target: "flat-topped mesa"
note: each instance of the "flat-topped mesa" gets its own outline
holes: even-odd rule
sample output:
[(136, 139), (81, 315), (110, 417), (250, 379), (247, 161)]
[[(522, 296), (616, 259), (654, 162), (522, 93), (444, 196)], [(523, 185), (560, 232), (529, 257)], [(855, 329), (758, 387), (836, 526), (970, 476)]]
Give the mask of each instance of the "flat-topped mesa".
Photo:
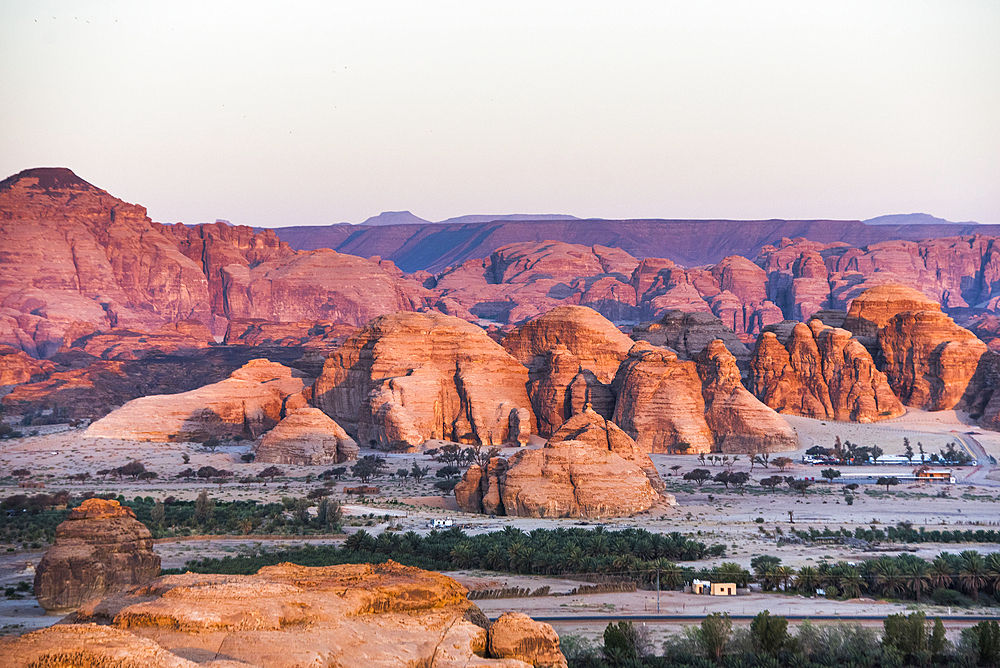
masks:
[(866, 290), (852, 300), (843, 328), (857, 337), (875, 338), (880, 330), (898, 313), (913, 311), (941, 311), (940, 304), (916, 289), (897, 283), (887, 283)]
[(303, 666), (362, 666), (376, 668), (411, 666), (526, 668), (567, 668), (557, 635), (550, 626), (520, 615), (502, 616), (494, 625), (468, 597), (468, 590), (450, 577), (390, 562), (379, 564), (353, 564), (323, 567), (305, 567), (287, 563), (262, 568), (254, 575), (187, 574), (166, 576), (128, 592), (86, 602), (70, 621), (18, 638), (0, 638), (0, 652), (5, 668), (70, 665), (173, 668), (240, 666), (294, 667)]
[(892, 390), (885, 374), (878, 370), (871, 355), (864, 345), (846, 329), (829, 327), (814, 319), (807, 324), (799, 323), (794, 326), (786, 345), (782, 345), (774, 333), (765, 331), (759, 339), (751, 361), (750, 388), (759, 400), (778, 412), (815, 418), (868, 423), (900, 416), (904, 413), (904, 408)]
[(713, 451), (733, 454), (737, 453), (758, 454), (798, 449), (798, 440), (795, 432), (785, 419), (760, 401), (743, 386), (735, 358), (727, 349), (723, 341), (717, 339), (708, 344), (696, 359), (698, 373), (702, 380), (702, 395), (705, 400), (705, 419), (714, 437)]
[(378, 317), (349, 338), (325, 362), (323, 372), (314, 384), (313, 403), (363, 443), (386, 449), (414, 451), (428, 439), (444, 439), (467, 444), (500, 445), (506, 443), (525, 443), (532, 430), (533, 417), (525, 388), (529, 372), (480, 328), (461, 319), (436, 313), (399, 313)]
[(989, 348), (971, 332), (955, 324), (953, 320), (938, 309), (904, 312), (894, 315), (878, 333), (878, 342), (885, 362), (884, 369), (889, 385), (904, 404), (926, 410), (969, 409), (983, 388), (977, 387), (978, 371)]
[(40, 605), (48, 611), (68, 611), (93, 598), (129, 589), (157, 577), (160, 570), (160, 557), (152, 551), (152, 536), (146, 526), (136, 520), (131, 509), (121, 506), (118, 501), (93, 498), (85, 501), (70, 513), (69, 518), (57, 527), (54, 545), (44, 555), (35, 573), (34, 591)]
[(566, 420), (589, 404), (600, 414), (610, 418), (614, 409), (614, 396), (609, 385), (632, 344), (631, 340), (608, 320), (592, 309), (580, 306), (560, 306), (514, 330), (503, 339), (503, 347), (529, 369), (528, 394), (534, 410), (540, 435), (548, 436)]
[[(147, 396), (132, 400), (90, 425), (86, 436), (147, 441), (203, 441), (213, 437), (227, 439), (242, 436), (255, 438), (277, 425), (281, 418), (285, 402), (307, 390), (307, 379), (300, 371), (263, 359), (255, 359), (234, 372), (225, 380), (184, 393)], [(296, 401), (297, 407), (303, 405), (305, 401)]]

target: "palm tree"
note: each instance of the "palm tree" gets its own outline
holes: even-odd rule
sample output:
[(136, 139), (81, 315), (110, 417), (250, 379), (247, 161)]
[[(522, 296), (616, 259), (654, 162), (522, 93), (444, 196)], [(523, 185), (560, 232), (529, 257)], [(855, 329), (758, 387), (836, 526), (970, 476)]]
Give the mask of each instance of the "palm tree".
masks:
[(932, 561), (928, 568), (928, 576), (930, 584), (932, 588), (945, 588), (950, 586), (952, 582), (954, 573), (953, 569), (948, 559), (943, 556), (939, 556)]
[(1000, 553), (995, 552), (988, 555), (985, 559), (986, 570), (994, 593), (1000, 593)]
[(896, 560), (890, 557), (883, 557), (876, 560), (872, 567), (872, 573), (874, 576), (876, 586), (880, 589), (882, 594), (890, 596), (897, 594), (905, 588), (905, 581), (900, 568)]
[(799, 570), (796, 582), (796, 587), (801, 593), (808, 594), (814, 594), (820, 583), (819, 575), (816, 569), (811, 566), (804, 566)]
[(459, 568), (466, 568), (472, 565), (475, 556), (470, 543), (458, 543), (451, 551), (450, 555), (452, 563)]
[(928, 583), (928, 563), (922, 559), (916, 559), (909, 559), (904, 562), (901, 567), (902, 574), (908, 589), (913, 593), (915, 601), (919, 601)]
[(985, 562), (980, 554), (974, 551), (969, 550), (961, 552), (960, 556), (963, 562), (958, 575), (959, 580), (963, 589), (972, 596), (974, 601), (978, 601), (979, 594), (979, 590), (985, 587), (989, 581), (989, 577)]

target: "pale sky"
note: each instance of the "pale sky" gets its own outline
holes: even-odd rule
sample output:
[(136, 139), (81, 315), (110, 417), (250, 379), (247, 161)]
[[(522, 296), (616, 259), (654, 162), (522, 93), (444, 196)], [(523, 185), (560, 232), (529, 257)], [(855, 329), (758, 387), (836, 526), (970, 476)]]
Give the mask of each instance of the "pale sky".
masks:
[(407, 209), (431, 221), (469, 213), (565, 213), (585, 217), (864, 219), (884, 214), (924, 212), (956, 221), (1000, 222), (1000, 1), (817, 1), (479, 2), (236, 2), (0, 0), (0, 178), (34, 166), (64, 166), (122, 199), (145, 205), (154, 221), (195, 223), (225, 218), (235, 223), (266, 226), (359, 222), (381, 211)]

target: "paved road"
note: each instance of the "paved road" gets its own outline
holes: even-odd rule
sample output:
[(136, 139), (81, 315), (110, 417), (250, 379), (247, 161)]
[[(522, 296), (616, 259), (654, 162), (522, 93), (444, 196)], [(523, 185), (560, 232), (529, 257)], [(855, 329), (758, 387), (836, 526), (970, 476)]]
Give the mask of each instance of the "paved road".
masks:
[[(700, 623), (707, 615), (660, 615), (638, 614), (634, 615), (624, 614), (591, 615), (569, 616), (540, 616), (533, 613), (532, 620), (550, 623), (587, 622), (607, 622), (619, 620), (626, 620), (647, 623), (672, 623), (685, 622)], [(812, 621), (883, 621), (888, 615), (846, 615), (780, 615), (791, 622)], [(941, 617), (943, 622), (962, 622), (975, 623), (981, 621), (991, 621), (997, 618), (993, 615), (933, 615)], [(741, 614), (730, 614), (730, 618), (734, 621), (752, 621), (757, 615)]]

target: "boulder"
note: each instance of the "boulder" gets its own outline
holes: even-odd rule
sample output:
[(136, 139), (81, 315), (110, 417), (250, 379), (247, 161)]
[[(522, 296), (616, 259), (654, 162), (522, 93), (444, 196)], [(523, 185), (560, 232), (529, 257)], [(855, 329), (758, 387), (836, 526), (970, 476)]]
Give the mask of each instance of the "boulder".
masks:
[(727, 349), (723, 341), (717, 339), (709, 344), (697, 358), (697, 369), (702, 382), (701, 392), (705, 402), (705, 419), (714, 437), (713, 452), (759, 454), (798, 449), (798, 440), (795, 432), (785, 419), (760, 401), (743, 386), (735, 358)]
[(319, 409), (310, 407), (302, 407), (288, 414), (271, 430), (264, 437), (255, 450), (255, 461), (261, 463), (303, 465), (323, 465), (336, 464), (358, 459), (359, 449), (357, 443), (335, 422)]
[(88, 603), (64, 624), (18, 638), (0, 639), (0, 653), (12, 668), (26, 668), (30, 665), (90, 665), (234, 668), (239, 665), (284, 668), (310, 665), (392, 667), (433, 665), (442, 668), (565, 666), (552, 627), (516, 617), (503, 623), (495, 640), (488, 618), (467, 598), (467, 590), (450, 577), (390, 562), (378, 564), (305, 567), (287, 563), (266, 567), (252, 575), (206, 575), (190, 573), (163, 577), (135, 590)]
[(510, 658), (520, 660), (538, 668), (567, 668), (567, 662), (559, 647), (559, 638), (550, 625), (533, 620), (526, 614), (514, 612), (505, 612), (491, 626), (489, 633), (489, 652), (491, 656), (499, 658)]
[(428, 439), (443, 439), (466, 444), (497, 445), (526, 442), (533, 425), (526, 389), (528, 371), (478, 327), (458, 318), (436, 313), (400, 313), (378, 317), (353, 335), (326, 360), (322, 374), (315, 382), (312, 402), (364, 444), (372, 443), (383, 449), (413, 451)]
[(90, 498), (69, 513), (68, 518), (57, 527), (54, 545), (45, 553), (35, 573), (34, 590), (39, 604), (48, 612), (63, 612), (75, 609), (88, 600), (128, 589), (156, 578), (160, 570), (160, 557), (152, 551), (152, 536), (146, 526), (136, 520), (133, 510), (121, 506), (118, 501)]
[(974, 383), (981, 360), (987, 351), (987, 346), (971, 332), (957, 325), (950, 317), (936, 309), (930, 310), (901, 312), (891, 317), (878, 333), (878, 341), (884, 360), (884, 370), (890, 387), (904, 404), (926, 410), (968, 409), (978, 391)]
[(782, 345), (774, 332), (764, 332), (758, 341), (751, 363), (750, 387), (758, 399), (775, 411), (814, 418), (868, 423), (900, 416), (904, 413), (904, 408), (891, 389), (885, 374), (878, 370), (868, 350), (848, 330), (825, 326), (818, 320), (811, 320), (809, 324), (799, 323), (795, 325), (786, 345)]
[(307, 382), (301, 372), (264, 359), (256, 359), (236, 370), (225, 380), (187, 392), (143, 397), (130, 401), (89, 426), (86, 436), (147, 441), (203, 441), (212, 437), (226, 439), (241, 436), (256, 438), (277, 425), (281, 417), (283, 403), (288, 397), (304, 391)]

